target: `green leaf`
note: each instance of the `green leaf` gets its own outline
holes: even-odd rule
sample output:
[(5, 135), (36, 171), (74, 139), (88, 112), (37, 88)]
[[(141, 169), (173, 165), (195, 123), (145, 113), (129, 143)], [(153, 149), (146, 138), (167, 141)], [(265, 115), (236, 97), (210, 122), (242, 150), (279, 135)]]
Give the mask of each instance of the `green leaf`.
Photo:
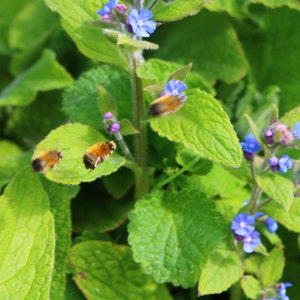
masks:
[(216, 0), (208, 3), (207, 8), (208, 9), (215, 12), (221, 12), (225, 11), (230, 15), (237, 18), (244, 17), (245, 15), (245, 8), (244, 4), (248, 3), (241, 0)]
[(292, 129), (296, 123), (300, 121), (300, 106), (298, 106), (285, 114), (281, 119), (280, 117), (280, 122), (287, 125)]
[[(91, 70), (85, 73), (68, 88), (64, 91), (63, 110), (68, 116), (72, 122), (78, 122), (86, 124), (98, 129), (103, 128), (102, 122), (103, 116), (103, 111), (111, 106), (113, 114), (115, 110), (111, 101), (115, 102), (118, 109), (118, 118), (130, 118), (132, 113), (131, 108), (132, 103), (131, 98), (131, 85), (127, 73), (118, 67), (114, 66), (108, 66), (104, 65), (96, 69)], [(101, 92), (99, 96), (99, 91)]]
[(158, 58), (185, 64), (193, 61), (193, 70), (199, 72), (208, 82), (213, 83), (217, 80), (221, 80), (230, 83), (240, 80), (246, 73), (248, 69), (248, 63), (235, 31), (225, 16), (221, 14), (216, 14), (203, 10), (199, 14), (182, 21), (170, 24), (165, 24), (160, 30), (160, 35), (156, 38), (154, 33), (152, 41), (158, 43), (168, 45), (168, 47), (161, 47), (160, 50), (153, 54)]
[(258, 280), (254, 277), (251, 275), (246, 275), (242, 277), (241, 282), (241, 286), (246, 296), (250, 299), (258, 299), (260, 291), (260, 284)]
[(200, 279), (198, 286), (198, 295), (218, 294), (226, 290), (233, 284), (239, 280), (243, 273), (243, 269), (241, 259), (236, 251), (223, 250), (216, 250), (210, 255), (207, 263), (201, 274)]
[(16, 172), (29, 163), (31, 153), (24, 153), (22, 149), (15, 144), (9, 141), (1, 140), (0, 143), (0, 190), (3, 185), (7, 184), (10, 180), (16, 173)]
[(62, 16), (62, 24), (64, 28), (75, 42), (79, 50), (86, 56), (92, 59), (95, 59), (103, 62), (115, 64), (127, 70), (128, 69), (128, 65), (125, 54), (123, 49), (115, 45), (108, 40), (102, 32), (101, 28), (91, 24), (91, 22), (96, 20), (97, 16), (96, 12), (105, 4), (105, 1), (101, 1), (101, 3), (90, 0), (83, 1), (81, 0), (66, 0), (63, 2), (59, 0), (45, 0), (46, 4), (53, 10)]
[(98, 142), (104, 141), (108, 140), (96, 130), (85, 125), (77, 124), (68, 124), (59, 127), (48, 134), (46, 138), (39, 143), (34, 151), (33, 158), (35, 158), (44, 151), (49, 150), (57, 150), (62, 151), (63, 157), (61, 161), (52, 169), (48, 170), (46, 173), (46, 177), (51, 180), (59, 183), (70, 184), (77, 184), (81, 182), (87, 182), (92, 181), (101, 176), (105, 176), (114, 172), (125, 163), (125, 159), (114, 153), (107, 159), (93, 170), (86, 169), (86, 168), (83, 162), (83, 156), (90, 147)]
[(255, 255), (255, 254), (246, 258), (245, 261), (244, 266), (245, 272), (257, 276), (255, 277), (259, 277), (260, 275), (260, 271), (261, 271), (260, 267), (264, 258), (264, 256), (260, 255)]
[(48, 91), (54, 89), (64, 88), (72, 83), (72, 78), (60, 64), (56, 61), (54, 53), (49, 50), (45, 50), (42, 56), (37, 62), (24, 72), (17, 76), (13, 82), (0, 93), (0, 106), (7, 105), (25, 106), (34, 100), (38, 91)]
[(179, 0), (175, 1), (171, 1), (167, 3), (163, 1), (158, 1), (154, 7), (153, 10), (154, 15), (154, 19), (158, 21), (163, 21), (168, 22), (178, 20), (188, 16), (194, 15), (198, 13), (203, 7), (206, 3), (208, 1), (204, 0), (197, 1), (189, 0), (190, 1), (184, 0)]
[(187, 94), (187, 102), (178, 112), (163, 118), (152, 119), (150, 122), (152, 129), (157, 132), (160, 136), (167, 137), (169, 140), (181, 143), (188, 149), (205, 158), (233, 167), (237, 167), (241, 164), (242, 158), (242, 151), (236, 134), (228, 117), (220, 105), (213, 97), (206, 93), (198, 90), (193, 90)]
[[(241, 35), (247, 31), (247, 38), (241, 40), (245, 51), (249, 60), (249, 64), (251, 67), (251, 75), (256, 83), (258, 89), (262, 90), (270, 85), (277, 85), (281, 88), (279, 110), (282, 114), (290, 110), (299, 105), (300, 82), (300, 75), (299, 71), (300, 65), (300, 61), (295, 58), (300, 51), (300, 32), (298, 29), (300, 26), (300, 12), (286, 7), (282, 7), (274, 9), (266, 9), (261, 5), (252, 5), (248, 8), (255, 16), (256, 25), (255, 29), (251, 23), (250, 27), (244, 23), (239, 23), (237, 29), (242, 31)], [(294, 0), (298, 7), (300, 5)], [(274, 4), (278, 2), (272, 1)]]
[(293, 190), (293, 184), (290, 180), (279, 175), (274, 173), (265, 173), (257, 176), (257, 181), (258, 185), (263, 192), (264, 192), (275, 201), (279, 203), (281, 205), (287, 210), (285, 211), (289, 211), (294, 199)]
[(53, 213), (55, 222), (55, 259), (52, 277), (51, 282), (51, 286), (50, 299), (61, 299), (64, 293), (66, 281), (66, 274), (68, 258), (68, 254), (70, 246), (71, 240), (71, 221), (70, 202), (70, 198), (75, 196), (75, 194), (79, 190), (77, 186), (65, 186), (56, 184), (45, 179), (43, 181), (43, 185), (48, 195), (51, 204), (51, 212)]
[(122, 135), (127, 135), (138, 134), (139, 132), (128, 119), (123, 119), (119, 121), (120, 127), (120, 131)]
[(264, 287), (267, 287), (278, 282), (281, 279), (285, 262), (283, 250), (280, 248), (274, 248), (264, 259), (261, 266), (261, 280)]
[(287, 6), (291, 8), (300, 10), (300, 3), (296, 1), (292, 0), (255, 0), (250, 0), (247, 5), (258, 3), (265, 4), (263, 5), (267, 6), (271, 8), (274, 8), (282, 6)]
[(167, 81), (175, 80), (179, 80), (184, 81), (190, 71), (192, 67), (192, 63), (190, 63), (185, 66), (182, 67), (171, 74)]
[(0, 198), (1, 221), (0, 226), (0, 241), (1, 245), (0, 254), (0, 269), (1, 273), (0, 286), (0, 294), (2, 299), (48, 299), (50, 290), (51, 276), (54, 260), (54, 220), (49, 208), (49, 199), (40, 182), (38, 176), (27, 167), (18, 173), (5, 190), (3, 195)]
[(111, 96), (102, 86), (99, 86), (98, 88), (99, 94), (98, 103), (101, 114), (103, 115), (108, 112), (111, 112), (115, 118), (116, 116), (117, 118), (117, 110), (114, 99)]
[(130, 48), (137, 49), (152, 50), (156, 50), (160, 47), (158, 45), (153, 43), (142, 40), (134, 40), (129, 37), (126, 35), (122, 34), (118, 39), (117, 41), (117, 45), (122, 45), (126, 46)]
[(215, 209), (213, 202), (207, 199), (205, 195), (195, 190), (182, 189), (180, 191), (167, 194), (159, 191), (153, 192), (136, 202), (135, 208), (129, 215), (130, 222), (128, 227), (129, 235), (128, 241), (132, 248), (134, 259), (141, 264), (146, 273), (150, 274), (154, 277), (155, 281), (160, 283), (169, 282), (176, 286), (180, 285), (185, 288), (194, 286), (198, 279), (201, 272), (205, 266), (210, 252), (218, 246), (224, 238), (227, 230), (222, 217)]
[(267, 214), (271, 216), (278, 222), (284, 226), (288, 229), (295, 232), (300, 232), (300, 198), (295, 198), (288, 212), (280, 205), (276, 203), (273, 201), (264, 206), (262, 210)]
[(167, 290), (164, 286), (158, 285), (148, 276), (143, 274), (139, 266), (133, 261), (131, 252), (129, 247), (120, 245), (113, 245), (108, 242), (91, 241), (78, 244), (71, 249), (70, 258), (70, 262), (73, 268), (74, 280), (78, 286), (88, 299), (97, 299), (132, 300), (141, 299), (150, 300), (161, 299), (172, 300)]

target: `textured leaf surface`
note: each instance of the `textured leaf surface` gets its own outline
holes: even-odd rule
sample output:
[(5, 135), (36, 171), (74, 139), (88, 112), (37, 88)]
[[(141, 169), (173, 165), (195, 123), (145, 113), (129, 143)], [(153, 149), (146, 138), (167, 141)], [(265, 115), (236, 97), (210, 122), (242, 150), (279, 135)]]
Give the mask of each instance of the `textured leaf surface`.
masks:
[(251, 275), (245, 275), (241, 280), (241, 286), (246, 296), (250, 299), (257, 299), (258, 295), (259, 297), (260, 288), (260, 284), (258, 280), (254, 277)]
[(133, 261), (131, 252), (129, 246), (113, 245), (107, 242), (90, 241), (78, 244), (71, 249), (70, 260), (73, 268), (74, 278), (77, 284), (81, 290), (88, 299), (99, 300), (103, 299), (126, 300), (134, 300), (141, 299), (150, 300), (163, 299), (170, 300), (171, 298), (164, 286), (158, 285), (148, 276), (143, 274), (139, 266)]
[[(103, 128), (102, 122), (103, 116), (99, 108), (104, 108), (100, 103), (106, 104), (107, 99), (100, 99), (98, 87), (101, 85), (114, 100), (116, 102), (118, 109), (118, 118), (131, 118), (131, 107), (132, 103), (131, 98), (131, 91), (129, 79), (125, 72), (120, 68), (113, 66), (102, 66), (98, 68), (91, 70), (83, 74), (73, 85), (66, 89), (64, 93), (63, 108), (64, 111), (69, 117), (72, 122), (80, 122), (94, 127), (95, 128)], [(104, 96), (102, 89), (100, 91), (100, 96)]]
[(53, 52), (46, 49), (40, 59), (28, 69), (15, 78), (10, 85), (3, 90), (0, 95), (0, 106), (7, 105), (12, 105), (25, 106), (33, 101), (38, 91), (46, 91), (66, 87), (72, 83), (72, 78), (60, 64), (56, 60)]
[(68, 124), (57, 128), (49, 133), (47, 137), (38, 144), (32, 157), (35, 158), (41, 153), (46, 150), (57, 150), (62, 151), (63, 157), (61, 161), (52, 169), (49, 170), (45, 173), (47, 178), (53, 181), (66, 184), (77, 184), (83, 181), (86, 182), (92, 181), (101, 176), (107, 175), (114, 172), (125, 163), (125, 159), (114, 153), (106, 160), (93, 170), (86, 169), (86, 168), (83, 162), (83, 157), (87, 150), (95, 143), (108, 140), (104, 136), (94, 129), (85, 125), (77, 124)]
[(166, 47), (161, 46), (159, 51), (153, 53), (158, 57), (167, 60), (175, 61), (185, 64), (192, 62), (194, 71), (198, 71), (207, 81), (212, 83), (219, 79), (229, 83), (235, 82), (242, 78), (247, 73), (248, 65), (246, 58), (235, 31), (226, 18), (221, 14), (215, 14), (204, 10), (196, 16), (190, 17), (185, 20), (171, 24), (164, 25), (160, 30), (160, 34), (159, 38), (161, 42), (155, 40), (155, 34), (152, 39), (159, 44), (163, 43)]
[(27, 167), (17, 174), (13, 181), (8, 185), (0, 199), (1, 222), (0, 225), (0, 241), (1, 245), (0, 254), (0, 269), (1, 273), (0, 286), (0, 291), (1, 299), (48, 299), (49, 295), (51, 275), (54, 259), (54, 220), (49, 208), (49, 199), (40, 182), (38, 176)]
[(226, 234), (226, 227), (220, 214), (215, 210), (213, 202), (205, 198), (204, 195), (195, 190), (188, 190), (184, 189), (179, 192), (164, 195), (164, 193), (159, 191), (153, 192), (137, 202), (135, 208), (129, 215), (129, 242), (132, 247), (134, 258), (136, 261), (141, 263), (143, 268), (147, 274), (151, 274), (157, 282), (172, 282), (175, 286), (180, 285), (186, 288), (195, 285), (211, 251), (220, 244)]
[(241, 276), (243, 272), (242, 263), (236, 251), (231, 251), (227, 249), (225, 250), (217, 250), (212, 253), (209, 257), (208, 261), (202, 273), (201, 272), (200, 280), (198, 286), (198, 295), (215, 294), (221, 293), (229, 288), (233, 284), (238, 281)]
[(261, 268), (261, 279), (264, 287), (267, 287), (278, 282), (281, 278), (283, 271), (285, 261), (284, 260), (284, 254), (282, 249), (278, 248), (274, 248), (270, 253), (269, 256), (265, 257), (262, 263)]
[(240, 145), (235, 132), (228, 117), (218, 102), (210, 95), (198, 90), (194, 90), (187, 94), (187, 101), (183, 107), (177, 112), (164, 118), (152, 119), (150, 123), (153, 130), (160, 135), (168, 138), (169, 140), (181, 143), (188, 149), (203, 157), (232, 167), (236, 167), (240, 165), (242, 160), (242, 153)]
[(118, 65), (126, 69), (127, 65), (125, 55), (121, 48), (113, 44), (104, 36), (100, 27), (97, 27), (91, 24), (92, 21), (98, 20), (98, 17), (96, 13), (107, 1), (79, 0), (67, 0), (63, 1), (57, 0), (45, 0), (46, 4), (53, 10), (60, 14), (62, 18), (62, 25), (74, 41), (81, 52), (89, 58), (98, 60), (102, 62), (110, 63)]
[(293, 231), (296, 232), (300, 232), (300, 198), (295, 198), (289, 211), (287, 212), (282, 206), (277, 203), (276, 204), (273, 200), (272, 202), (267, 204), (263, 209), (263, 211), (267, 214), (271, 216), (277, 221), (288, 229)]
[(277, 174), (273, 173), (267, 173), (257, 176), (257, 181), (258, 185), (262, 190), (264, 192), (270, 197), (280, 204), (288, 211), (290, 208), (292, 204), (294, 199), (293, 190), (293, 184), (290, 180), (283, 177)]
[(280, 122), (287, 125), (292, 129), (296, 123), (300, 121), (300, 106), (298, 106), (285, 114), (281, 119), (280, 117)]
[(173, 21), (181, 19), (185, 17), (197, 14), (202, 7), (206, 4), (206, 0), (196, 0), (198, 1), (190, 0), (179, 0), (175, 1), (170, 1), (166, 3), (166, 2), (162, 1), (158, 1), (156, 5), (154, 6), (153, 11), (154, 15), (154, 19), (158, 21)]

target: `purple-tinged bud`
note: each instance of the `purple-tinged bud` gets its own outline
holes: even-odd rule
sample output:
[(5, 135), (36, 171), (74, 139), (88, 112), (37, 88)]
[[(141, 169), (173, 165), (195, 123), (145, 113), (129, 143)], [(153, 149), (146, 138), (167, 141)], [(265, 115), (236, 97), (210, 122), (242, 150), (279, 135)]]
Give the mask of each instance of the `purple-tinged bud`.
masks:
[(120, 131), (120, 124), (118, 123), (114, 123), (110, 125), (108, 129), (108, 132), (115, 133)]
[(266, 143), (271, 145), (272, 144), (274, 143), (273, 136), (273, 132), (269, 129), (268, 128), (265, 132), (264, 136), (265, 136)]
[(265, 220), (265, 223), (269, 232), (274, 233), (276, 232), (278, 228), (278, 224), (273, 218), (269, 217)]
[(104, 114), (104, 118), (107, 119), (107, 120), (112, 118), (113, 114), (111, 112), (107, 112)]
[(271, 168), (272, 171), (277, 171), (278, 169), (278, 159), (274, 156), (269, 159), (269, 164)]
[(127, 7), (123, 4), (118, 4), (114, 7), (122, 13), (124, 13), (126, 11)]

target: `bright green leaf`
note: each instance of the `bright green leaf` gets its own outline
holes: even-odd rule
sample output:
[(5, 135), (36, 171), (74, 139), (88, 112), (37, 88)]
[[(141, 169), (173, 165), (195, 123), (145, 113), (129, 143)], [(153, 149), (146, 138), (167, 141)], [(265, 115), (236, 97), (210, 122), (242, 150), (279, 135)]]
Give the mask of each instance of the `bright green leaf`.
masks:
[(264, 287), (267, 287), (278, 282), (281, 278), (282, 275), (285, 262), (283, 250), (280, 248), (274, 248), (264, 259), (261, 266), (261, 280)]
[(134, 257), (135, 261), (141, 263), (143, 268), (147, 274), (151, 274), (158, 283), (170, 282), (176, 286), (180, 285), (185, 288), (194, 286), (198, 279), (201, 272), (205, 266), (209, 255), (222, 241), (225, 236), (227, 230), (222, 217), (215, 209), (213, 202), (207, 199), (205, 195), (195, 190), (182, 189), (178, 192), (166, 194), (159, 191), (153, 192), (136, 202), (135, 208), (129, 215), (129, 243), (132, 247)]
[(71, 249), (70, 258), (70, 262), (73, 268), (74, 278), (75, 282), (88, 299), (99, 300), (113, 299), (116, 300), (134, 300), (138, 299), (151, 300), (161, 299), (168, 300), (172, 300), (164, 286), (158, 285), (148, 276), (143, 273), (138, 265), (133, 261), (131, 252), (129, 247), (120, 245), (113, 245), (108, 242), (91, 241), (78, 244)]
[(81, 52), (89, 58), (98, 60), (102, 62), (111, 63), (120, 66), (126, 70), (128, 69), (128, 65), (124, 51), (122, 48), (115, 45), (108, 40), (103, 34), (101, 28), (91, 24), (98, 18), (96, 13), (107, 1), (96, 2), (92, 0), (67, 0), (63, 1), (57, 0), (45, 0), (46, 4), (53, 10), (60, 14), (62, 18), (62, 25), (74, 41)]
[(101, 176), (105, 176), (114, 172), (125, 163), (125, 159), (114, 153), (107, 159), (99, 165), (93, 170), (87, 169), (83, 162), (83, 156), (90, 147), (98, 142), (107, 141), (107, 139), (97, 131), (94, 129), (85, 125), (77, 124), (68, 124), (57, 128), (49, 133), (47, 137), (38, 144), (32, 157), (35, 158), (44, 151), (49, 150), (58, 150), (62, 152), (63, 156), (62, 160), (52, 169), (49, 170), (45, 173), (47, 178), (53, 181), (66, 184), (77, 184), (81, 182), (87, 182), (92, 181)]
[(198, 13), (203, 7), (206, 3), (208, 1), (204, 0), (200, 0), (196, 1), (192, 0), (179, 0), (175, 1), (158, 1), (154, 7), (153, 10), (154, 15), (154, 19), (158, 21), (163, 21), (168, 22), (178, 20), (188, 16), (194, 15)]
[(28, 167), (18, 173), (5, 190), (0, 200), (1, 221), (0, 226), (0, 241), (1, 245), (0, 252), (0, 269), (1, 273), (0, 286), (0, 291), (1, 299), (48, 299), (50, 290), (52, 269), (54, 261), (54, 220), (49, 207), (49, 200), (37, 175), (33, 173), (31, 169)]
[(300, 121), (300, 106), (298, 106), (285, 114), (281, 119), (280, 117), (280, 122), (289, 126), (290, 126), (291, 129), (293, 129), (294, 125), (298, 122)]
[(126, 46), (130, 48), (137, 49), (152, 50), (156, 50), (160, 47), (156, 44), (152, 43), (142, 40), (134, 40), (129, 37), (126, 35), (122, 34), (118, 39), (117, 41), (117, 45), (122, 45)]
[(122, 135), (127, 135), (138, 134), (139, 132), (128, 119), (123, 119), (119, 121), (120, 127), (120, 131)]
[(250, 299), (258, 299), (259, 294), (260, 290), (260, 284), (258, 280), (254, 277), (250, 275), (246, 275), (242, 277), (241, 282), (241, 286), (246, 296)]
[(199, 283), (198, 288), (198, 295), (218, 294), (226, 290), (233, 284), (238, 281), (241, 276), (243, 272), (242, 262), (237, 252), (227, 250), (216, 250), (210, 255), (207, 263), (201, 274)]
[(294, 199), (293, 190), (293, 184), (290, 180), (283, 177), (277, 174), (273, 173), (265, 173), (257, 176), (257, 181), (258, 185), (263, 192), (264, 192), (275, 201), (279, 203), (281, 205), (287, 210), (285, 211), (289, 211)]
[(194, 90), (187, 94), (187, 101), (183, 107), (177, 112), (166, 117), (153, 119), (150, 122), (152, 129), (160, 135), (169, 139), (183, 144), (188, 149), (205, 158), (233, 167), (237, 167), (241, 164), (242, 158), (242, 151), (237, 136), (229, 119), (219, 103), (210, 95), (198, 90)]
[(45, 50), (42, 56), (37, 62), (24, 72), (17, 76), (13, 82), (0, 93), (0, 106), (7, 105), (25, 106), (34, 100), (38, 91), (48, 91), (54, 89), (59, 89), (67, 86), (72, 83), (72, 78), (60, 64), (56, 61), (54, 53), (48, 50)]

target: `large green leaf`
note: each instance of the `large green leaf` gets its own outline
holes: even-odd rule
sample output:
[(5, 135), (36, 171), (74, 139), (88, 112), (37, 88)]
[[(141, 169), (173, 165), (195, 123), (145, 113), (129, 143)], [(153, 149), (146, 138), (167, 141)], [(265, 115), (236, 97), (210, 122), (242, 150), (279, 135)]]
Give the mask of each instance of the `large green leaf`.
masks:
[(126, 73), (120, 67), (104, 65), (98, 68), (90, 70), (84, 73), (68, 88), (64, 91), (63, 110), (68, 116), (72, 122), (80, 122), (94, 127), (95, 128), (103, 128), (102, 122), (103, 116), (99, 109), (102, 99), (99, 99), (99, 93), (98, 89), (101, 85), (115, 101), (118, 108), (118, 118), (130, 118), (132, 111), (131, 88), (129, 79)]
[(239, 25), (236, 29), (241, 30), (241, 40), (250, 63), (252, 76), (257, 85), (258, 89), (262, 90), (270, 85), (278, 85), (281, 89), (281, 99), (279, 107), (282, 114), (290, 110), (299, 104), (300, 85), (298, 84), (300, 80), (300, 62), (297, 58), (300, 51), (300, 32), (298, 29), (300, 26), (300, 12), (295, 10), (284, 7), (273, 9), (262, 9), (262, 5), (251, 5), (250, 8), (254, 15), (255, 20), (258, 24), (256, 26), (244, 27), (245, 23)]
[(205, 158), (233, 167), (237, 167), (241, 164), (242, 158), (242, 153), (240, 145), (235, 132), (228, 117), (218, 102), (210, 95), (204, 92), (198, 90), (194, 90), (187, 94), (187, 102), (179, 111), (166, 117), (153, 119), (150, 122), (152, 129), (160, 135), (168, 138), (169, 140), (181, 143), (188, 149)]
[(57, 0), (45, 0), (46, 4), (53, 10), (60, 14), (62, 18), (62, 25), (74, 41), (81, 52), (88, 57), (103, 62), (115, 64), (120, 66), (126, 70), (128, 69), (128, 62), (127, 64), (124, 51), (119, 47), (110, 42), (103, 34), (101, 28), (91, 24), (92, 21), (99, 20), (99, 18), (96, 13), (107, 1), (80, 0), (67, 0), (63, 1)]
[(246, 296), (250, 299), (258, 299), (259, 294), (260, 290), (260, 284), (259, 282), (254, 276), (250, 275), (246, 275), (242, 277), (241, 282), (241, 286)]
[(213, 202), (207, 199), (205, 195), (195, 190), (182, 189), (180, 192), (176, 192), (165, 194), (160, 191), (153, 192), (136, 202), (135, 208), (129, 215), (129, 242), (132, 247), (134, 258), (137, 262), (141, 263), (143, 268), (147, 274), (151, 274), (157, 282), (172, 282), (175, 286), (180, 285), (185, 288), (194, 286), (207, 261), (210, 252), (218, 246), (222, 241), (226, 234), (226, 228), (223, 218), (215, 209)]
[(95, 300), (103, 300), (107, 299), (122, 300), (135, 300), (139, 299), (148, 300), (154, 300), (159, 299), (170, 300), (171, 298), (164, 286), (158, 285), (148, 276), (143, 274), (139, 266), (133, 261), (131, 252), (129, 247), (120, 245), (113, 245), (108, 242), (90, 241), (77, 244), (71, 249), (70, 256), (70, 261), (75, 281), (81, 290), (88, 299)]
[(257, 181), (258, 185), (263, 192), (264, 192), (275, 201), (282, 205), (288, 212), (294, 200), (293, 189), (293, 184), (290, 180), (283, 177), (277, 174), (273, 173), (266, 173), (257, 176)]
[(72, 83), (72, 78), (66, 70), (56, 61), (54, 53), (46, 49), (39, 60), (27, 70), (16, 77), (14, 81), (12, 81), (10, 85), (3, 90), (0, 95), (0, 106), (7, 105), (25, 106), (33, 101), (38, 91), (46, 91), (66, 87)]
[(205, 5), (207, 1), (205, 0), (178, 0), (176, 1), (158, 1), (154, 7), (153, 10), (154, 15), (154, 19), (158, 21), (165, 21), (165, 22), (178, 20), (183, 18), (189, 16), (197, 14), (200, 10)]
[(52, 169), (46, 172), (46, 177), (53, 181), (66, 184), (77, 184), (83, 181), (86, 182), (92, 181), (101, 176), (107, 175), (114, 172), (125, 163), (125, 159), (115, 153), (93, 170), (87, 169), (86, 168), (83, 162), (83, 157), (87, 150), (95, 143), (108, 140), (104, 136), (94, 129), (85, 125), (77, 124), (68, 124), (57, 128), (49, 133), (47, 137), (38, 144), (34, 152), (33, 157), (34, 158), (38, 157), (43, 151), (50, 150), (58, 150), (62, 152), (63, 156), (62, 160)]
[(217, 80), (222, 80), (228, 83), (231, 83), (239, 80), (247, 73), (248, 65), (244, 53), (236, 34), (235, 30), (224, 16), (220, 14), (215, 14), (204, 10), (196, 16), (191, 17), (174, 24), (166, 24), (160, 30), (159, 37), (154, 35), (153, 39), (156, 43), (165, 45), (165, 47), (161, 46), (159, 51), (154, 53), (157, 57), (178, 62), (185, 64), (192, 62), (194, 71), (198, 71), (207, 81), (213, 83)]
[(0, 254), (0, 268), (1, 272), (0, 287), (0, 295), (1, 299), (48, 299), (50, 290), (51, 276), (54, 260), (54, 220), (49, 208), (49, 199), (40, 182), (38, 176), (27, 167), (18, 173), (11, 183), (8, 185), (0, 199), (1, 222), (0, 225), (0, 241), (1, 245)]
[(209, 257), (208, 261), (202, 273), (201, 272), (200, 280), (198, 286), (198, 295), (214, 294), (218, 294), (226, 290), (233, 284), (239, 280), (243, 273), (242, 262), (237, 252), (226, 249), (226, 250), (223, 249), (214, 251)]

